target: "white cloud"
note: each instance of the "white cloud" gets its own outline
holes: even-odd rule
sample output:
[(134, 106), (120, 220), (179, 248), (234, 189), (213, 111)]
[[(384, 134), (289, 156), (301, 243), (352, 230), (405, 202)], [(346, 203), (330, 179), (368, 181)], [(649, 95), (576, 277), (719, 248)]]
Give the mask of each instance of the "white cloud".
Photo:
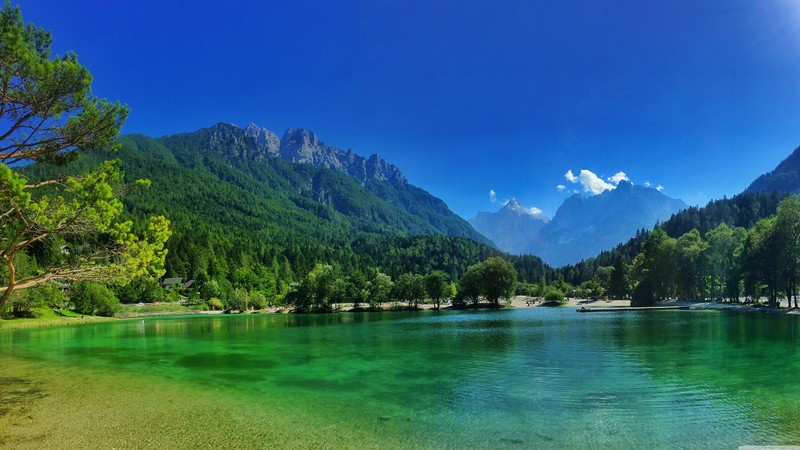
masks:
[(660, 192), (664, 190), (664, 187), (661, 185), (659, 185), (654, 188)]
[(607, 178), (610, 181), (617, 185), (622, 181), (629, 181), (629, 179), (625, 172), (620, 171), (611, 177)]
[(576, 177), (570, 169), (565, 175), (566, 179), (573, 183), (580, 183), (583, 187), (584, 192), (590, 192), (595, 195), (599, 194), (607, 190), (613, 190), (616, 186), (605, 181), (589, 170), (582, 169), (577, 177)]
[(644, 184), (645, 187), (649, 188), (651, 185), (652, 184), (648, 181), (647, 180)]
[(493, 189), (489, 191), (489, 197), (491, 202), (495, 202), (496, 200), (496, 193)]
[(560, 184), (556, 186), (556, 189), (559, 191), (564, 191), (566, 187), (565, 185), (561, 184)]
[(529, 212), (533, 215), (538, 215), (542, 213), (542, 210), (538, 208), (534, 207), (530, 207), (532, 208), (529, 208)]

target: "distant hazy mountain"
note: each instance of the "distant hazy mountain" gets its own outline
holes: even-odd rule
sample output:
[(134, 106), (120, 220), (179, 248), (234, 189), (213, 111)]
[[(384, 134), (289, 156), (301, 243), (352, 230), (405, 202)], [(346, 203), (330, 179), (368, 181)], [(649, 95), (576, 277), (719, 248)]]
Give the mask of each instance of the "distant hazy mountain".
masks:
[(800, 193), (800, 147), (798, 147), (772, 171), (761, 176), (751, 183), (745, 192), (754, 193), (758, 193), (763, 192), (770, 193), (774, 191), (780, 193)]
[(469, 221), (476, 230), (493, 241), (499, 248), (513, 254), (521, 254), (528, 253), (534, 248), (538, 247), (540, 238), (539, 232), (549, 220), (547, 216), (532, 211), (521, 206), (517, 200), (513, 199), (497, 212), (481, 212)]
[(631, 238), (641, 229), (651, 229), (657, 222), (669, 219), (674, 214), (684, 209), (688, 206), (681, 200), (668, 197), (656, 189), (637, 186), (623, 180), (616, 188), (591, 197), (576, 194), (566, 199), (553, 218), (541, 231), (541, 247), (533, 249), (533, 253), (551, 265), (558, 266), (574, 263), (615, 246)]
[(688, 206), (683, 201), (670, 198), (655, 189), (637, 186), (622, 180), (617, 188), (594, 196), (576, 194), (566, 199), (550, 222), (546, 217), (533, 215), (515, 202), (511, 202), (496, 213), (479, 213), (471, 222), (476, 229), (494, 241), (501, 249), (514, 253), (529, 253), (540, 257), (547, 263), (555, 267), (575, 263), (609, 249), (631, 238), (641, 229), (651, 229), (657, 222), (666, 220)]

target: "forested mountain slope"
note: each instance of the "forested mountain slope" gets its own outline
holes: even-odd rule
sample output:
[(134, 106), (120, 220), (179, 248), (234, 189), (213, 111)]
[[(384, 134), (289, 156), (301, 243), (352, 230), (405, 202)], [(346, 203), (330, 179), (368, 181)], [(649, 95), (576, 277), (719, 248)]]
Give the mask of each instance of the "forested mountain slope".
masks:
[[(776, 213), (778, 204), (789, 194), (773, 192), (757, 194), (746, 192), (735, 196), (712, 201), (703, 207), (691, 207), (673, 215), (670, 219), (655, 227), (662, 229), (672, 238), (677, 238), (695, 228), (703, 235), (723, 223), (733, 227), (751, 228), (760, 220)], [(586, 259), (576, 264), (565, 266), (559, 269), (567, 281), (576, 284), (592, 279), (598, 267), (612, 266), (616, 257), (620, 254), (628, 263), (639, 253), (649, 231), (642, 228), (634, 237), (610, 250), (601, 252), (598, 256)]]
[(745, 192), (754, 193), (759, 193), (763, 192), (768, 193), (772, 192), (785, 193), (800, 193), (800, 147), (798, 147), (784, 160), (773, 170), (760, 176), (752, 182)]
[[(162, 214), (172, 221), (173, 237), (168, 241), (167, 276), (179, 276), (200, 281), (214, 279), (233, 283), (244, 277), (268, 277), (288, 284), (297, 275), (304, 275), (318, 262), (334, 263), (346, 270), (379, 268), (394, 276), (408, 272), (424, 273), (433, 270), (443, 270), (457, 280), (468, 266), (502, 253), (495, 249), (466, 222), (451, 212), (442, 201), (409, 184), (398, 170), (375, 157), (362, 159), (365, 178), (360, 179), (345, 170), (281, 159), (280, 148), (270, 136), (249, 135), (244, 130), (228, 125), (220, 124), (200, 131), (156, 139), (140, 135), (120, 137), (121, 149), (113, 154), (90, 152), (82, 154), (78, 161), (64, 167), (35, 164), (23, 169), (33, 179), (42, 179), (64, 173), (80, 173), (98, 165), (102, 159), (114, 158), (121, 159), (127, 185), (140, 178), (151, 179), (151, 188), (132, 191), (123, 196), (127, 215), (139, 224), (152, 214)], [(532, 281), (551, 274), (551, 270), (537, 258), (513, 258), (521, 276)], [(363, 166), (351, 151), (334, 154), (349, 155), (355, 166)]]

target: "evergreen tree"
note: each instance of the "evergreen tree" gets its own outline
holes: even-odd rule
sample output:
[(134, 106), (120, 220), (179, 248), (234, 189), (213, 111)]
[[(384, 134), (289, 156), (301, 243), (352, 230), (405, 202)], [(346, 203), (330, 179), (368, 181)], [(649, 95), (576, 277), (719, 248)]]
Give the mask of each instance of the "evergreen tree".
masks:
[[(165, 255), (162, 247), (169, 235), (168, 222), (161, 217), (153, 221), (142, 240), (132, 233), (132, 223), (116, 220), (122, 209), (115, 187), (123, 178), (117, 162), (106, 162), (87, 176), (42, 180), (33, 183), (18, 172), (15, 164), (23, 161), (44, 163), (63, 164), (74, 159), (80, 149), (115, 149), (114, 141), (128, 113), (128, 107), (96, 98), (91, 93), (91, 75), (72, 52), (51, 58), (52, 34), (32, 24), (25, 25), (18, 7), (13, 7), (7, 2), (0, 13), (0, 146), (0, 256), (6, 271), (0, 275), (2, 288), (1, 304), (7, 301), (15, 289), (33, 286), (55, 277), (74, 280), (91, 279), (104, 281), (130, 279), (150, 273), (157, 276), (162, 274)], [(17, 259), (34, 244), (42, 244), (62, 236), (92, 236), (96, 236), (90, 243), (70, 246), (70, 256), (31, 273), (18, 272)]]

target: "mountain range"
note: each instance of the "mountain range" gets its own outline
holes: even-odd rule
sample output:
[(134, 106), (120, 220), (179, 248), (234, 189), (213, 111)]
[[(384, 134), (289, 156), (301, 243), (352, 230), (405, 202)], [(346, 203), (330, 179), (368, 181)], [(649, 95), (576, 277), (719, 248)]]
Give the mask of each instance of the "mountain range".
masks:
[(527, 211), (516, 203), (509, 203), (496, 213), (481, 213), (469, 222), (480, 232), (492, 240), (503, 250), (516, 254), (529, 253), (540, 257), (547, 263), (555, 267), (572, 264), (611, 248), (631, 238), (640, 230), (649, 230), (660, 221), (664, 221), (687, 206), (683, 201), (670, 198), (656, 189), (634, 185), (626, 181), (621, 181), (616, 188), (591, 196), (575, 194), (565, 200), (549, 222), (545, 217), (521, 213)]
[[(65, 167), (34, 163), (23, 170), (31, 179), (48, 179), (62, 175), (86, 172), (108, 157), (121, 159), (128, 183), (142, 177), (153, 181), (150, 189), (131, 192), (123, 197), (127, 216), (140, 224), (150, 215), (163, 214), (173, 222), (173, 237), (168, 243), (167, 276), (235, 281), (238, 271), (269, 269), (276, 273), (305, 273), (318, 261), (334, 262), (345, 268), (378, 267), (390, 274), (444, 270), (456, 279), (468, 266), (498, 253), (497, 247), (513, 254), (535, 254), (554, 266), (568, 265), (608, 250), (687, 206), (655, 190), (621, 181), (616, 189), (594, 196), (574, 195), (566, 199), (551, 220), (536, 210), (527, 209), (514, 200), (495, 213), (481, 213), (469, 222), (454, 214), (442, 200), (409, 183), (401, 170), (376, 154), (367, 157), (324, 143), (313, 131), (291, 127), (280, 136), (252, 123), (245, 127), (220, 123), (197, 131), (156, 138), (139, 135), (121, 136), (119, 153), (84, 152), (79, 160)], [(774, 170), (755, 181), (748, 190), (798, 191), (799, 151), (795, 152)], [(514, 257), (506, 255), (515, 265), (523, 280), (534, 281), (554, 273), (537, 257)], [(691, 208), (667, 223), (697, 223), (695, 208)]]
[(539, 231), (549, 222), (549, 218), (540, 212), (534, 212), (524, 207), (515, 199), (511, 199), (498, 212), (479, 212), (474, 218), (469, 220), (470, 224), (478, 231), (491, 240), (501, 249), (513, 254), (520, 254), (531, 253), (533, 249), (542, 247), (542, 238)]
[[(141, 178), (151, 179), (151, 188), (130, 192), (122, 197), (126, 215), (140, 227), (150, 215), (165, 215), (172, 223), (173, 237), (168, 241), (167, 276), (232, 282), (248, 273), (273, 272), (288, 283), (292, 280), (291, 273), (304, 274), (317, 262), (334, 263), (346, 270), (378, 268), (394, 276), (407, 272), (420, 273), (442, 269), (456, 279), (468, 266), (500, 253), (488, 239), (478, 233), (468, 222), (452, 212), (442, 200), (409, 183), (400, 170), (377, 155), (366, 157), (325, 144), (313, 131), (296, 128), (286, 130), (281, 139), (271, 131), (251, 124), (244, 128), (221, 123), (195, 131), (157, 138), (140, 135), (127, 135), (119, 137), (120, 149), (114, 154), (96, 151), (83, 152), (78, 160), (65, 167), (34, 163), (22, 169), (30, 179), (46, 179), (87, 172), (109, 157), (121, 160), (127, 184)], [(539, 258), (517, 258), (518, 270), (535, 281), (547, 270)]]

